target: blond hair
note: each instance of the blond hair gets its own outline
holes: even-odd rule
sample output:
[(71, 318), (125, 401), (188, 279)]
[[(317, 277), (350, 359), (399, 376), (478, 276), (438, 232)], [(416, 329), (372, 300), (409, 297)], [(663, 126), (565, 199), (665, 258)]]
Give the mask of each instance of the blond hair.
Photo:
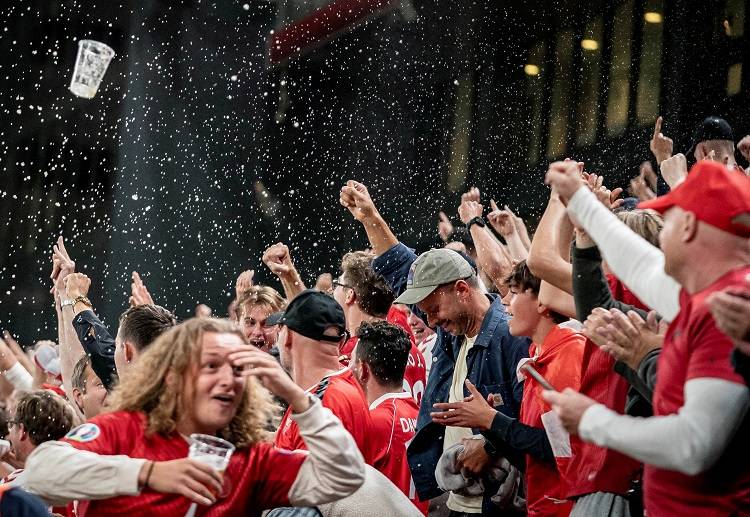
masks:
[(253, 285), (243, 293), (238, 302), (239, 304), (238, 317), (242, 315), (243, 311), (248, 308), (247, 313), (254, 307), (259, 306), (266, 308), (270, 312), (276, 312), (281, 310), (285, 307), (286, 303), (285, 299), (274, 289), (267, 286)]
[[(133, 372), (128, 374), (114, 391), (108, 407), (108, 411), (140, 411), (147, 415), (147, 434), (161, 433), (166, 434), (174, 432), (180, 416), (192, 401), (184, 400), (184, 386), (182, 380), (188, 378), (199, 365), (204, 333), (225, 333), (237, 335), (245, 344), (245, 337), (237, 325), (231, 321), (209, 318), (193, 318), (166, 331), (143, 352)], [(268, 391), (253, 377), (248, 377), (235, 417), (218, 434), (238, 447), (246, 447), (270, 438), (266, 427), (278, 413), (278, 407), (274, 404)], [(167, 382), (168, 376), (180, 382)]]
[(639, 235), (655, 246), (659, 248), (659, 235), (663, 227), (663, 217), (658, 213), (649, 209), (636, 209), (629, 211), (620, 211), (616, 213), (619, 219), (625, 223), (631, 230)]

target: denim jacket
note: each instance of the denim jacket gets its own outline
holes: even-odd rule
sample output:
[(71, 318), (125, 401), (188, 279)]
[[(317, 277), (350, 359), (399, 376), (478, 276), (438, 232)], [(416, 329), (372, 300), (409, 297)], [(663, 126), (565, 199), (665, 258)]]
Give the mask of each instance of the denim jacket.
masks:
[[(530, 343), (527, 338), (519, 338), (509, 335), (508, 318), (500, 299), (495, 295), (488, 295), (492, 303), (483, 320), (479, 334), (467, 357), (468, 378), (485, 398), (490, 394), (494, 395), (495, 408), (513, 419), (518, 417), (524, 385), (517, 380), (516, 365), (520, 359), (527, 357)], [(434, 411), (433, 404), (440, 402), (447, 402), (456, 358), (464, 341), (464, 336), (454, 336), (440, 328), (436, 328), (437, 341), (433, 351), (433, 362), (419, 411), (416, 434), (408, 448), (408, 459), (416, 489), (422, 500), (436, 497), (442, 492), (438, 486), (435, 477), (435, 469), (443, 450), (444, 427), (431, 421), (430, 412)], [(405, 288), (408, 271), (416, 256), (413, 250), (399, 243), (374, 260), (373, 269), (384, 276), (396, 293), (400, 294)], [(479, 430), (474, 429), (474, 434), (479, 434)], [(464, 388), (466, 397), (469, 392)]]

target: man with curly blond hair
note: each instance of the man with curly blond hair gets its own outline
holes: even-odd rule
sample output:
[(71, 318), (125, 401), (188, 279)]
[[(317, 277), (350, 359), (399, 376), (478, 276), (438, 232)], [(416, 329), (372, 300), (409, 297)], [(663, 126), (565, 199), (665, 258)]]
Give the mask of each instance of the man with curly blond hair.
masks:
[[(225, 320), (194, 318), (166, 332), (146, 350), (132, 374), (127, 376), (114, 392), (108, 411), (71, 431), (62, 441), (50, 442), (36, 450), (27, 463), (29, 478), (27, 488), (57, 506), (79, 498), (77, 516), (152, 515), (156, 508), (161, 516), (184, 516), (193, 502), (207, 506), (200, 514), (210, 516), (260, 515), (264, 509), (293, 505), (311, 506), (337, 500), (354, 492), (364, 481), (364, 462), (352, 438), (328, 410), (293, 383), (272, 357), (247, 343), (239, 327)], [(267, 389), (287, 401), (309, 453), (286, 451), (272, 447), (265, 426), (275, 409)], [(222, 475), (212, 467), (187, 457), (191, 434), (203, 434), (223, 438), (236, 448)]]

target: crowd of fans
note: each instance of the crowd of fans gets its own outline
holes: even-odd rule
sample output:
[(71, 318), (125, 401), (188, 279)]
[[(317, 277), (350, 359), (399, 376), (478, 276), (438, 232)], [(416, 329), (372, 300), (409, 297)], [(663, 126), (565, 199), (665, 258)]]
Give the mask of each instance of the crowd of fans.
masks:
[[(139, 275), (133, 272), (129, 307), (120, 317), (116, 331), (101, 322), (90, 300), (92, 280), (78, 272), (61, 236), (52, 249), (51, 288), (58, 320), (58, 343), (43, 341), (25, 350), (6, 332), (0, 342), (0, 427), (0, 515), (129, 516), (417, 516), (520, 515), (543, 516), (750, 516), (750, 430), (747, 414), (750, 403), (750, 174), (737, 164), (731, 127), (721, 118), (709, 117), (697, 129), (688, 157), (674, 153), (658, 119), (651, 144), (657, 168), (646, 161), (627, 191), (606, 188), (604, 178), (571, 159), (550, 164), (545, 180), (551, 196), (534, 233), (509, 207), (485, 206), (479, 189), (466, 191), (457, 210), (462, 228), (441, 211), (437, 230), (446, 246), (418, 254), (392, 232), (365, 185), (352, 180), (341, 187), (340, 202), (365, 232), (370, 248), (345, 254), (338, 276), (322, 274), (308, 290), (285, 243), (272, 244), (261, 258), (284, 289), (255, 284), (253, 270), (239, 274), (228, 318), (213, 317), (208, 306), (198, 306), (195, 318), (181, 322), (154, 301)], [(234, 452), (222, 468), (190, 453), (199, 434), (223, 439)], [(750, 136), (736, 146), (750, 160)]]

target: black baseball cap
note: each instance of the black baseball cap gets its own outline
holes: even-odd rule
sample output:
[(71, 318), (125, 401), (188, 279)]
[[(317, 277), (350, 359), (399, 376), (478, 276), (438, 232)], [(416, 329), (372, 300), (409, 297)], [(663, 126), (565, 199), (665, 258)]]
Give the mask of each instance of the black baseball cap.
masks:
[(709, 116), (695, 129), (692, 140), (692, 144), (688, 152), (688, 156), (692, 157), (698, 144), (701, 142), (712, 140), (728, 140), (734, 142), (734, 138), (732, 129), (728, 122), (724, 119), (716, 116)]
[[(308, 338), (320, 341), (338, 342), (346, 336), (346, 327), (343, 309), (333, 297), (315, 289), (307, 289), (295, 297), (289, 304), (276, 323), (283, 325)], [(332, 326), (337, 328), (341, 332), (336, 336), (326, 335), (325, 330)]]

